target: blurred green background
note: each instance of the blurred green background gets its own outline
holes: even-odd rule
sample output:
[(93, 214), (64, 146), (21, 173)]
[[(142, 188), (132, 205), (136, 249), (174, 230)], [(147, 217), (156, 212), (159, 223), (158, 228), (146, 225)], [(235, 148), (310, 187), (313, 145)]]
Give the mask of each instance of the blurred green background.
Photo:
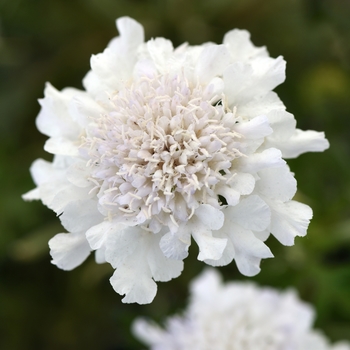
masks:
[[(333, 340), (350, 339), (350, 96), (350, 0), (74, 0), (0, 0), (0, 185), (0, 348), (5, 350), (30, 349), (98, 349), (102, 350), (139, 349), (143, 347), (130, 335), (130, 323), (137, 315), (146, 315), (158, 321), (184, 307), (186, 303), (189, 281), (201, 271), (205, 264), (196, 261), (196, 247), (191, 247), (190, 258), (185, 260), (185, 271), (179, 278), (167, 283), (159, 283), (157, 296), (151, 305), (123, 305), (119, 295), (114, 292), (108, 280), (113, 271), (109, 265), (96, 265), (92, 257), (73, 272), (61, 271), (51, 264), (47, 242), (55, 233), (62, 232), (58, 218), (39, 202), (27, 203), (22, 201), (21, 194), (34, 187), (28, 169), (35, 158), (52, 159), (42, 148), (46, 138), (37, 131), (34, 122), (39, 109), (37, 99), (42, 97), (45, 82), (49, 81), (58, 89), (68, 86), (82, 87), (81, 80), (89, 68), (90, 54), (101, 52), (112, 37), (116, 36), (115, 19), (127, 14), (145, 25), (146, 38), (161, 36), (171, 39), (176, 46), (185, 41), (195, 45), (209, 40), (220, 43), (224, 34), (235, 27), (249, 30), (256, 46), (266, 45), (272, 57), (283, 55), (287, 62), (287, 81), (276, 89), (290, 112), (295, 115), (300, 128), (325, 131), (332, 147), (324, 153), (306, 154), (288, 163), (296, 174), (299, 188), (298, 199), (312, 206), (314, 215), (307, 237), (298, 239), (294, 247), (283, 247), (271, 237), (268, 243), (276, 257), (262, 262), (262, 272), (251, 280), (280, 288), (296, 287), (302, 298), (315, 306), (317, 313), (316, 327), (320, 328)], [(226, 279), (250, 279), (239, 275), (234, 263), (220, 269)]]

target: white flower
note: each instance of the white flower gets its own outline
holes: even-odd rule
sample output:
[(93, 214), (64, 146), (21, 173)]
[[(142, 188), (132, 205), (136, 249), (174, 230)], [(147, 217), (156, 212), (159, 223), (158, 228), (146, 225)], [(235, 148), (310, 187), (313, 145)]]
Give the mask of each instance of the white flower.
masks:
[(265, 350), (350, 350), (350, 343), (344, 342), (331, 346), (326, 338), (319, 332), (312, 329), (314, 314), (312, 307), (300, 301), (294, 291), (280, 292), (271, 288), (261, 288), (252, 283), (242, 282), (230, 282), (223, 286), (219, 274), (213, 269), (208, 269), (192, 283), (189, 306), (181, 316), (174, 316), (167, 319), (164, 330), (152, 322), (138, 317), (133, 324), (133, 331), (136, 336), (153, 350)]
[(329, 145), (322, 132), (297, 130), (294, 118), (272, 90), (285, 80), (285, 61), (280, 57), (274, 59), (269, 57), (266, 49), (253, 46), (246, 31), (233, 30), (226, 34), (222, 46), (209, 43), (199, 46), (182, 45), (174, 50), (171, 42), (163, 38), (153, 39), (145, 43), (143, 29), (140, 24), (126, 17), (116, 20), (120, 36), (112, 40), (103, 53), (91, 57), (91, 70), (83, 81), (86, 91), (69, 88), (59, 91), (47, 84), (40, 114), (37, 119), (37, 129), (50, 137), (43, 148), (55, 156), (52, 163), (39, 159), (30, 167), (37, 188), (23, 196), (26, 200), (39, 199), (58, 214), (63, 225), (68, 232), (59, 234), (49, 241), (54, 265), (66, 270), (73, 269), (84, 261), (91, 251), (95, 249), (97, 262), (109, 261), (116, 270), (110, 282), (117, 292), (125, 295), (124, 302), (150, 303), (156, 294), (156, 281), (167, 281), (180, 275), (192, 237), (199, 246), (199, 259), (211, 265), (225, 265), (234, 260), (242, 273), (249, 276), (258, 274), (260, 259), (272, 257), (271, 250), (263, 243), (271, 232), (283, 245), (292, 245), (296, 236), (304, 236), (312, 214), (310, 207), (292, 200), (296, 190), (296, 182), (284, 160), (308, 151), (324, 151)]

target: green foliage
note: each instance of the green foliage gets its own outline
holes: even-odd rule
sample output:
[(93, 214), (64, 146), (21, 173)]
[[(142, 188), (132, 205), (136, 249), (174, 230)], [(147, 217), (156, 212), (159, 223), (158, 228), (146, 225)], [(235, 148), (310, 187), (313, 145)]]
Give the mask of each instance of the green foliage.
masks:
[[(333, 340), (350, 338), (350, 161), (350, 104), (349, 100), (350, 82), (350, 2), (339, 0), (314, 1), (310, 0), (114, 0), (0, 0), (0, 138), (0, 188), (0, 349), (136, 349), (141, 347), (130, 334), (130, 324), (137, 315), (145, 315), (160, 321), (167, 315), (180, 310), (186, 302), (189, 281), (205, 267), (195, 259), (197, 249), (191, 246), (190, 258), (185, 260), (185, 271), (178, 279), (158, 285), (159, 291), (152, 305), (124, 305), (107, 281), (113, 270), (107, 265), (96, 265), (92, 257), (83, 265), (74, 271), (67, 273), (50, 264), (47, 243), (48, 239), (62, 230), (55, 215), (40, 203), (24, 203), (20, 195), (33, 187), (28, 168), (37, 157), (50, 158), (42, 149), (45, 139), (36, 129), (34, 121), (39, 109), (36, 100), (42, 96), (45, 82), (49, 81), (59, 89), (68, 86), (81, 87), (81, 79), (88, 70), (90, 54), (102, 51), (116, 32), (113, 20), (124, 15), (132, 16), (144, 25), (147, 39), (157, 36), (168, 37), (176, 46), (185, 41), (194, 44), (210, 41), (220, 42), (227, 31), (235, 27), (248, 29), (256, 46), (266, 45), (273, 57), (283, 55), (287, 62), (287, 81), (277, 91), (291, 113), (295, 114), (299, 127), (305, 129), (325, 130), (332, 147), (323, 154), (306, 154), (290, 162), (291, 169), (296, 173), (299, 189), (299, 199), (313, 207), (314, 215), (307, 237), (297, 239), (294, 247), (283, 247), (272, 238), (268, 239), (276, 258), (262, 261), (262, 272), (252, 279), (261, 284), (282, 288), (295, 287), (303, 299), (317, 307), (317, 325)], [(244, 279), (233, 264), (219, 269), (227, 279)]]

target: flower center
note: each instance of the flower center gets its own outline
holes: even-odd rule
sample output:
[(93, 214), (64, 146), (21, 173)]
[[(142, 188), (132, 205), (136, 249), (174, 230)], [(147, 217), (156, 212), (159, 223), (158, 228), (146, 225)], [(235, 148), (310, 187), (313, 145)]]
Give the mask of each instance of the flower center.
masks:
[(92, 179), (98, 186), (98, 195), (102, 213), (114, 217), (122, 216), (136, 218), (138, 224), (151, 223), (152, 230), (158, 231), (170, 221), (174, 226), (189, 219), (200, 204), (205, 203), (218, 207), (224, 203), (224, 199), (215, 189), (218, 184), (226, 184), (236, 175), (231, 169), (233, 160), (242, 155), (236, 147), (241, 135), (231, 129), (236, 116), (224, 110), (223, 96), (212, 95), (210, 87), (193, 86), (181, 75), (165, 75), (151, 79), (144, 77), (129, 87), (116, 93), (111, 99), (114, 111), (101, 116), (96, 122), (89, 125), (82, 147), (88, 148), (89, 163), (91, 167)]

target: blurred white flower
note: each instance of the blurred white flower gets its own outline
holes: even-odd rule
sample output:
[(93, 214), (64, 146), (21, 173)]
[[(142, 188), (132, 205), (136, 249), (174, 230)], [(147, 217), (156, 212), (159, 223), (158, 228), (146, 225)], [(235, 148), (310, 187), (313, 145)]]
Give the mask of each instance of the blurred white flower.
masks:
[(125, 16), (116, 21), (120, 36), (112, 40), (104, 52), (91, 57), (91, 70), (83, 80), (86, 91), (67, 88), (60, 92), (47, 83), (37, 122), (38, 129), (49, 137), (44, 148), (55, 156), (52, 163), (39, 159), (30, 168), (37, 188), (23, 196), (26, 200), (41, 199), (43, 203), (56, 212), (68, 233), (60, 233), (49, 241), (53, 263), (65, 270), (73, 269), (84, 261), (91, 251), (95, 249), (97, 262), (109, 261), (116, 270), (111, 280), (112, 287), (120, 294), (125, 294), (124, 302), (150, 303), (156, 294), (156, 281), (167, 281), (180, 275), (193, 237), (200, 249), (198, 259), (215, 266), (226, 265), (234, 259), (241, 273), (252, 276), (258, 273), (261, 259), (274, 256), (264, 242), (271, 232), (283, 245), (292, 245), (296, 236), (305, 236), (312, 213), (310, 207), (292, 200), (296, 192), (296, 181), (283, 158), (293, 158), (304, 152), (325, 150), (329, 145), (322, 132), (296, 130), (296, 121), (272, 90), (285, 80), (285, 61), (281, 58), (270, 58), (265, 48), (256, 48), (250, 41), (248, 31), (232, 30), (226, 34), (222, 45), (207, 43), (201, 46), (182, 45), (175, 50), (169, 40), (158, 38), (145, 42), (142, 25)]
[(166, 320), (164, 330), (153, 322), (138, 318), (133, 324), (133, 334), (153, 350), (280, 350), (350, 350), (350, 343), (344, 342), (331, 346), (325, 336), (312, 328), (314, 317), (314, 313), (311, 306), (300, 301), (294, 291), (280, 292), (271, 288), (261, 288), (252, 283), (240, 282), (230, 282), (223, 286), (219, 274), (213, 269), (207, 269), (201, 276), (192, 283), (189, 306), (181, 316), (173, 316)]

